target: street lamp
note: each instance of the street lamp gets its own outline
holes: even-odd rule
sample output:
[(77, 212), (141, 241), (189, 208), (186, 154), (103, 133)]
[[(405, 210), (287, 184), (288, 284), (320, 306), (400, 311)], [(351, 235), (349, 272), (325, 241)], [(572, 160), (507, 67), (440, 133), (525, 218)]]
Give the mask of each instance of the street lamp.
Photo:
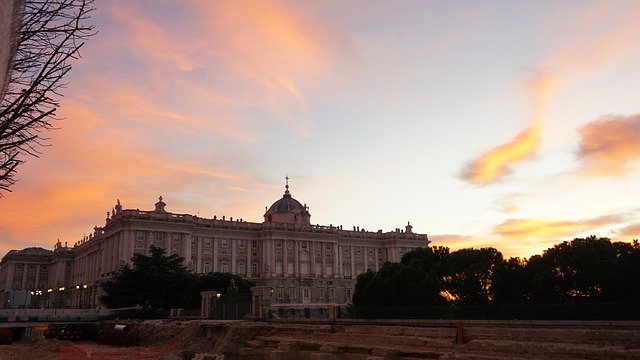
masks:
[(47, 297), (45, 303), (46, 301), (46, 307), (51, 308), (53, 308), (52, 301), (52, 294), (53, 290), (54, 289), (51, 288), (47, 289)]
[(75, 307), (80, 308), (81, 308), (81, 294), (79, 290), (81, 289), (81, 286), (79, 285), (77, 285), (75, 286), (76, 294), (77, 302), (76, 300), (77, 306)]
[(64, 286), (60, 286), (62, 287), (59, 287), (59, 297), (58, 295), (59, 301), (59, 305), (58, 303), (59, 308), (64, 308), (63, 303), (64, 302), (63, 293), (65, 291), (65, 287)]
[(35, 301), (34, 300), (33, 308), (39, 308), (39, 302), (40, 298), (43, 294), (43, 291), (41, 290), (34, 290), (36, 291), (31, 291), (31, 294)]
[(80, 304), (81, 306), (84, 298), (84, 290), (87, 289), (88, 285), (87, 284), (83, 284), (81, 292), (81, 297)]

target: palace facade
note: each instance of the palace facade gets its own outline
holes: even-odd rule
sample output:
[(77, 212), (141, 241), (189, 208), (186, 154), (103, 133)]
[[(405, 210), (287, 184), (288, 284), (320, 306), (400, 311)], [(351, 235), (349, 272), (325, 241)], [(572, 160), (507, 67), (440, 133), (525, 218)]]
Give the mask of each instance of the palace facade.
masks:
[(266, 210), (263, 222), (257, 223), (231, 218), (202, 218), (194, 215), (169, 213), (161, 196), (152, 211), (124, 209), (119, 200), (107, 217), (104, 227), (95, 227), (92, 233), (70, 247), (58, 241), (53, 251), (37, 248), (10, 251), (0, 262), (0, 299), (5, 307), (25, 306), (38, 307), (100, 307), (99, 299), (102, 294), (100, 284), (108, 279), (136, 253), (148, 254), (150, 245), (164, 248), (167, 255), (176, 254), (184, 258), (184, 265), (196, 273), (223, 272), (236, 274), (255, 282), (257, 286), (270, 287), (270, 302), (274, 307), (282, 306), (334, 304), (339, 305), (350, 303), (358, 275), (369, 270), (377, 270), (386, 262), (398, 262), (403, 254), (418, 247), (426, 247), (430, 242), (427, 235), (413, 233), (411, 225), (389, 232), (373, 232), (358, 228), (344, 229), (340, 226), (311, 225), (309, 208), (292, 197), (287, 183), (283, 196)]

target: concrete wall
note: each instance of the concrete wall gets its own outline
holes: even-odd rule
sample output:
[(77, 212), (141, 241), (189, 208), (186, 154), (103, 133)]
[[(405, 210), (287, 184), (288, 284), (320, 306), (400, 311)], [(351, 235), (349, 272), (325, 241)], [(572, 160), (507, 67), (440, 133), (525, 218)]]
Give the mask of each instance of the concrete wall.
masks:
[(112, 311), (111, 309), (2, 309), (0, 312), (0, 324), (8, 325), (7, 323), (23, 322), (32, 321), (36, 322), (65, 321), (92, 321), (103, 320), (109, 317)]

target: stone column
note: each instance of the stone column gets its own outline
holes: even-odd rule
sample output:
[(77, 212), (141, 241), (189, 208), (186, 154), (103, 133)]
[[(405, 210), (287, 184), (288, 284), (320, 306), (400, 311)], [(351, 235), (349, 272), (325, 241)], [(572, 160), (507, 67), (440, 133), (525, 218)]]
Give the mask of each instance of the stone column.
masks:
[(356, 270), (355, 257), (355, 250), (353, 246), (350, 246), (351, 264), (350, 263), (351, 269), (351, 278), (353, 279), (357, 278)]
[(187, 264), (184, 265), (187, 265), (192, 262), (192, 244), (191, 242), (192, 238), (192, 234), (188, 233), (184, 235), (184, 240), (182, 246), (182, 255), (187, 263)]
[(333, 247), (333, 255), (334, 253), (333, 260), (333, 277), (337, 277), (341, 274), (338, 274), (339, 265), (338, 260), (339, 262), (339, 250), (337, 242), (332, 245)]
[(219, 272), (220, 270), (218, 266), (219, 255), (218, 248), (218, 243), (219, 239), (215, 238), (212, 237), (211, 240), (213, 249), (212, 252), (213, 263), (213, 267), (212, 271), (215, 272)]
[(38, 290), (38, 287), (40, 282), (41, 264), (37, 264), (36, 267), (36, 274), (34, 284), (34, 289), (32, 290)]
[(253, 244), (253, 240), (248, 240), (245, 247), (247, 252), (246, 277), (250, 279), (253, 275), (252, 270), (252, 264), (253, 266), (252, 260)]
[(216, 318), (216, 309), (217, 301), (221, 294), (220, 292), (216, 291), (206, 291), (201, 293), (201, 317), (205, 319), (211, 319)]
[[(28, 263), (24, 263), (23, 268), (23, 273), (20, 290), (25, 290), (26, 288), (26, 282), (28, 270), (30, 264)], [(12, 283), (12, 287), (13, 289), (13, 285)]]
[(251, 314), (252, 318), (259, 319), (263, 319), (268, 318), (268, 310), (271, 305), (271, 287), (267, 286), (257, 286), (252, 288), (251, 287), (252, 295), (252, 309)]
[(336, 245), (338, 248), (338, 257), (336, 260), (338, 263), (339, 274), (338, 274), (340, 278), (343, 278), (344, 276), (344, 265), (342, 253), (343, 253), (343, 246), (340, 246)]
[(146, 246), (144, 250), (143, 254), (147, 255), (147, 253), (151, 245), (154, 244), (154, 239), (155, 235), (152, 231), (148, 231), (147, 233), (146, 240)]
[(231, 247), (231, 263), (230, 272), (233, 274), (237, 274), (237, 266), (236, 262), (237, 256), (236, 251), (237, 253), (237, 245), (236, 247), (237, 240), (235, 239), (229, 239)]
[(293, 247), (294, 263), (294, 272), (293, 277), (298, 277), (300, 273), (299, 264), (299, 252), (300, 250), (299, 245), (299, 241), (295, 240), (294, 241)]
[(271, 237), (268, 241), (269, 254), (267, 260), (268, 258), (269, 268), (269, 272), (268, 276), (271, 277), (275, 276), (275, 246), (275, 242)]
[(196, 239), (196, 262), (197, 260), (196, 268), (196, 272), (199, 274), (203, 272), (202, 265), (202, 251), (203, 253), (202, 244), (202, 238), (200, 237), (195, 237)]

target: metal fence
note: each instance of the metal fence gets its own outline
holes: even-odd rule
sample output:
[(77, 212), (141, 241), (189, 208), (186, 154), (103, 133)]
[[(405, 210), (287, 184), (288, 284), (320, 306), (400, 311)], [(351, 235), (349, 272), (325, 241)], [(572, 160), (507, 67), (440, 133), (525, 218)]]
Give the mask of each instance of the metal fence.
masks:
[(477, 320), (640, 320), (640, 303), (574, 303), (572, 304), (541, 304), (460, 306), (455, 305), (443, 306), (421, 307), (392, 307), (362, 308), (350, 307), (346, 317), (368, 319), (447, 319), (458, 320), (462, 319)]
[(227, 294), (223, 294), (216, 302), (215, 311), (216, 319), (243, 319), (245, 315), (251, 312), (251, 293), (229, 293)]

